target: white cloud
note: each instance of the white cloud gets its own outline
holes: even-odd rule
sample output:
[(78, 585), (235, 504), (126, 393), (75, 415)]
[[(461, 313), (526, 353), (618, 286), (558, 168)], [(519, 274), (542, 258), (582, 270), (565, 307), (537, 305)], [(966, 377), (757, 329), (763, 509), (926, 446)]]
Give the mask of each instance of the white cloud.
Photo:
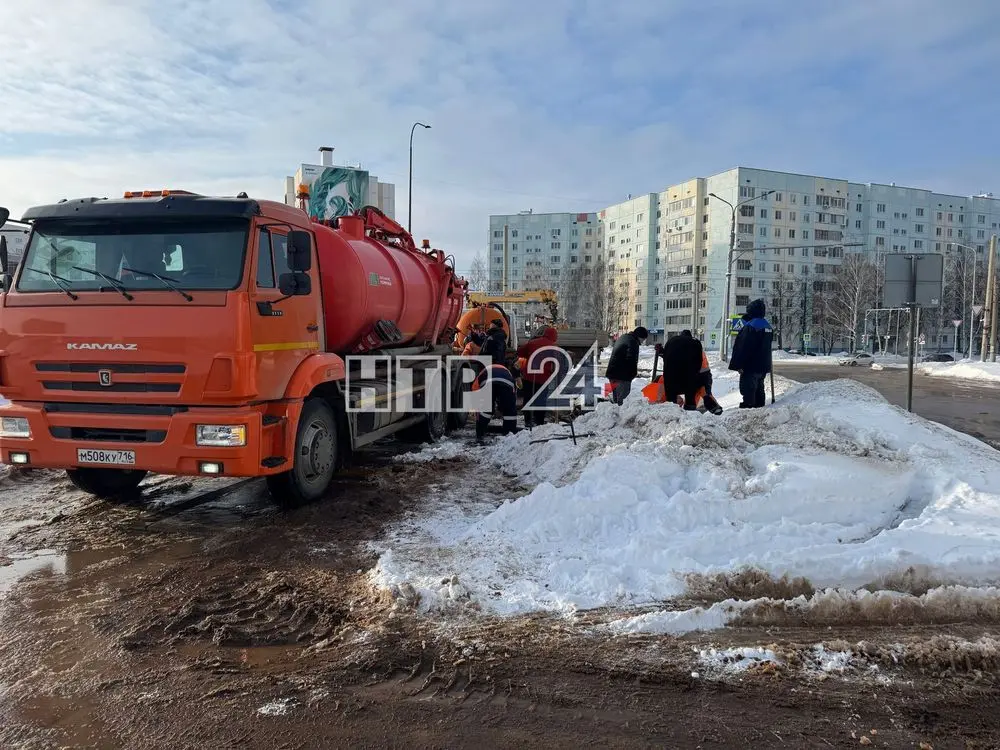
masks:
[(283, 178), (324, 143), (397, 185), (397, 215), (405, 221), (408, 133), (413, 120), (429, 121), (434, 129), (416, 134), (414, 228), (467, 263), (486, 244), (487, 214), (520, 210), (591, 210), (625, 197), (740, 164), (879, 181), (928, 180), (921, 186), (981, 190), (998, 166), (995, 148), (985, 153), (955, 136), (971, 123), (997, 117), (993, 78), (998, 56), (984, 30), (1000, 18), (1000, 8), (989, 0), (970, 0), (957, 9), (931, 0), (813, 5), (784, 0), (763, 5), (731, 0), (707, 0), (693, 7), (636, 0), (473, 3), (461, 0), (399, 0), (395, 2), (224, 0), (87, 0), (5, 0), (0, 20), (9, 31), (0, 50), (0, 97), (6, 112), (0, 120), (0, 201), (15, 209), (71, 195), (115, 195), (126, 189), (166, 186), (280, 197)]

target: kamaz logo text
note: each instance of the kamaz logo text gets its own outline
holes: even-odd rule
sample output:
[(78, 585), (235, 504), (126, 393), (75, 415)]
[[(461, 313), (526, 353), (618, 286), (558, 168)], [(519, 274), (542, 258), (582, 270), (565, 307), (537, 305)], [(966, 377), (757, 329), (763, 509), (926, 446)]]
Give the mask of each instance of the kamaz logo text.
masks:
[(72, 351), (86, 350), (93, 351), (139, 351), (138, 344), (124, 343), (67, 343), (66, 348)]

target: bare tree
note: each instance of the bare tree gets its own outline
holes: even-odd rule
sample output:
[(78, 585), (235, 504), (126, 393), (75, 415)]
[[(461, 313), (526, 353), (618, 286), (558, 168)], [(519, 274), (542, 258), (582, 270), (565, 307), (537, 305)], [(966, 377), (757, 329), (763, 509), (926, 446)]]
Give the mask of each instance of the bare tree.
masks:
[(858, 348), (858, 342), (862, 340), (862, 329), (866, 312), (877, 305), (876, 295), (878, 282), (878, 268), (866, 256), (859, 253), (845, 254), (842, 264), (833, 267), (835, 287), (832, 291), (828, 307), (828, 314), (845, 340), (850, 342), (852, 351)]
[(822, 354), (830, 354), (835, 346), (843, 338), (840, 329), (831, 313), (831, 309), (835, 295), (836, 281), (814, 280), (811, 286), (812, 314), (812, 330), (814, 335), (818, 336)]
[(469, 287), (469, 291), (479, 291), (483, 292), (487, 290), (489, 282), (489, 273), (487, 264), (483, 255), (479, 254), (474, 258), (470, 267), (468, 279)]
[(801, 284), (799, 279), (790, 273), (780, 272), (772, 282), (769, 317), (775, 330), (779, 349), (801, 342), (802, 324), (802, 305)]

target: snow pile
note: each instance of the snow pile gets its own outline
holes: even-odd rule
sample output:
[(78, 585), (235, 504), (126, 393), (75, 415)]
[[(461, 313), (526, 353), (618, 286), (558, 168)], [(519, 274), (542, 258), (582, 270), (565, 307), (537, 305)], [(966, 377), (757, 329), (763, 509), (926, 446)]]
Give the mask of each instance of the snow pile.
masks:
[(958, 362), (948, 363), (927, 362), (918, 365), (919, 371), (927, 375), (935, 377), (946, 377), (973, 380), (992, 383), (1000, 383), (1000, 362), (982, 362), (975, 360), (963, 360)]
[(821, 365), (827, 365), (838, 364), (843, 357), (839, 354), (833, 355), (803, 355), (782, 350), (775, 350), (772, 354), (772, 361), (784, 364)]
[[(819, 590), (836, 587), (851, 589), (900, 576), (907, 569), (921, 570), (928, 581), (978, 586), (996, 581), (1000, 570), (1000, 453), (973, 439), (890, 406), (876, 392), (851, 380), (799, 386), (766, 410), (729, 410), (720, 417), (685, 412), (670, 405), (650, 406), (635, 391), (621, 408), (607, 403), (576, 421), (578, 445), (569, 440), (531, 441), (569, 433), (564, 426), (549, 426), (503, 439), (484, 451), (485, 458), (504, 470), (539, 483), (529, 495), (457, 517), (454, 497), (437, 512), (397, 526), (382, 547), (373, 580), (382, 587), (412, 586), (425, 610), (456, 603), (454, 592), (485, 610), (501, 614), (647, 605), (684, 596), (687, 574), (728, 575), (750, 565), (774, 576), (803, 576)], [(740, 617), (755, 617), (759, 601), (721, 601), (704, 609), (670, 609), (621, 620), (609, 626), (613, 632), (670, 632), (717, 627)], [(896, 606), (887, 593), (830, 591), (776, 602), (770, 614), (828, 612), (835, 608)], [(980, 590), (997, 607), (997, 591), (952, 588), (944, 606), (951, 607)]]

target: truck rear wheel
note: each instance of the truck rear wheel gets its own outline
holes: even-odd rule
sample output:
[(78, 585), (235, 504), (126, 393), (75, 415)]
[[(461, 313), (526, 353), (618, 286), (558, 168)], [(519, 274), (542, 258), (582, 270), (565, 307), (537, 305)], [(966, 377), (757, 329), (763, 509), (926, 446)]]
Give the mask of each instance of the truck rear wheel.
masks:
[(457, 382), (452, 394), (449, 412), (447, 415), (447, 427), (449, 431), (454, 430), (460, 430), (466, 427), (469, 419), (469, 414), (466, 410), (456, 411), (451, 410), (461, 406), (464, 393), (471, 391), (471, 384), (463, 384), (461, 376), (462, 372), (461, 369), (457, 375)]
[(338, 466), (339, 450), (337, 425), (334, 411), (324, 399), (312, 398), (306, 401), (299, 419), (292, 468), (287, 472), (267, 477), (269, 492), (276, 503), (284, 507), (292, 507), (320, 499), (327, 493)]
[(71, 482), (78, 488), (83, 491), (101, 498), (115, 499), (134, 493), (142, 480), (146, 477), (148, 472), (140, 470), (130, 470), (103, 468), (78, 468), (68, 470), (67, 474)]

